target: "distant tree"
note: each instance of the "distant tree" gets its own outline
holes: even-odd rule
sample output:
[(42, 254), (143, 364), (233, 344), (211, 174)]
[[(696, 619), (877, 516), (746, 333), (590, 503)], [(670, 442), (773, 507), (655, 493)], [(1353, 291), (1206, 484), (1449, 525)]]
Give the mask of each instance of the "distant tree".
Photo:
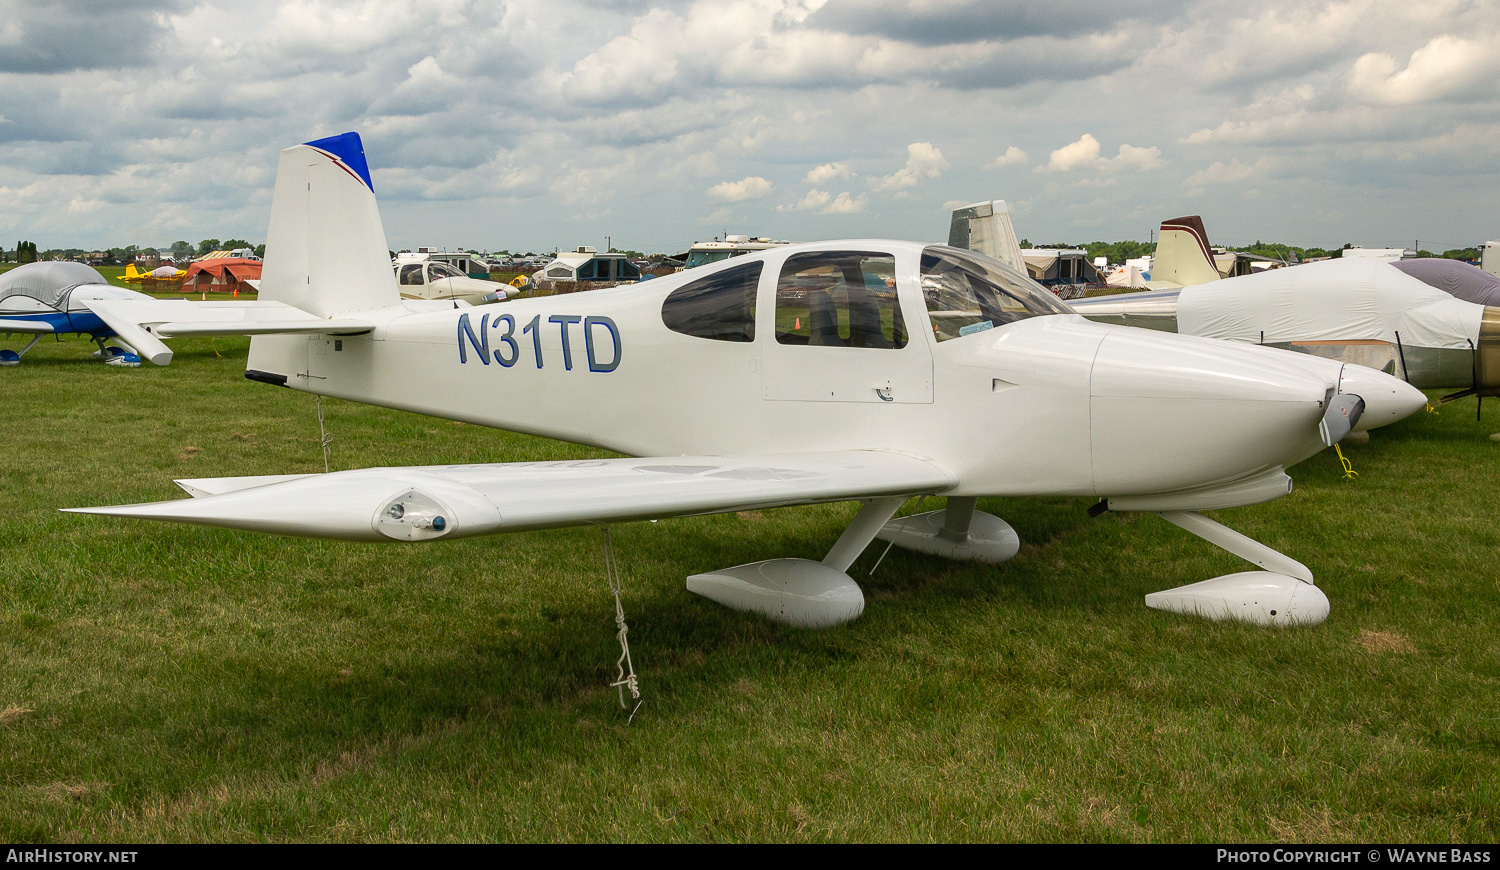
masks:
[(220, 249), (221, 245), (219, 239), (205, 239), (200, 241), (197, 252), (199, 256), (205, 255), (213, 251)]
[(174, 258), (187, 258), (192, 256), (194, 252), (193, 246), (188, 242), (184, 240), (179, 240), (172, 243), (171, 248), (171, 253)]
[(243, 248), (250, 248), (254, 247), (248, 241), (240, 239), (231, 239), (223, 242), (218, 245), (218, 249), (229, 250), (233, 250)]
[(1477, 247), (1467, 247), (1458, 249), (1450, 249), (1443, 252), (1440, 256), (1443, 258), (1477, 262), (1482, 258), (1482, 251)]
[(264, 253), (266, 247), (264, 243), (255, 246), (254, 252), (257, 257), (264, 257)]

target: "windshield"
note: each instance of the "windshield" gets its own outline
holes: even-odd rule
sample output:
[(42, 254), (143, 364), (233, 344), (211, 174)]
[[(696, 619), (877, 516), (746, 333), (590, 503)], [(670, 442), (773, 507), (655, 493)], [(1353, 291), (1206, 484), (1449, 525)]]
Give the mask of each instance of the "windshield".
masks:
[(694, 251), (689, 254), (684, 268), (694, 268), (728, 259), (732, 256), (731, 252), (725, 251)]
[(966, 250), (944, 246), (933, 246), (924, 250), (920, 264), (922, 293), (938, 341), (962, 337), (1026, 318), (1074, 312), (1045, 288), (1000, 262)]

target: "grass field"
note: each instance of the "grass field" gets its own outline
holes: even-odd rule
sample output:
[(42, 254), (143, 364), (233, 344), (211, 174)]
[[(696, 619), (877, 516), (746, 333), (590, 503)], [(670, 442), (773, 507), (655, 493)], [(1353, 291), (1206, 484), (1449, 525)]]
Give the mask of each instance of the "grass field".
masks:
[[(632, 647), (646, 702), (629, 726), (608, 684), (618, 654), (597, 531), (578, 529), (420, 546), (342, 544), (61, 514), (55, 508), (178, 498), (172, 478), (320, 470), (313, 397), (243, 380), (245, 340), (177, 340), (171, 367), (118, 370), (90, 361), (84, 341), (45, 342), (0, 378), (0, 841), (315, 840), (717, 840), (1494, 841), (1500, 837), (1500, 537), (1495, 516), (1500, 413), (1476, 424), (1472, 398), (1405, 421), (1346, 451), (1360, 476), (1345, 481), (1331, 451), (1295, 467), (1296, 492), (1269, 504), (1214, 516), (1308, 564), (1333, 603), (1332, 617), (1321, 627), (1281, 630), (1205, 622), (1146, 610), (1143, 594), (1247, 567), (1151, 515), (1085, 516), (1086, 500), (981, 500), (1020, 531), (1021, 555), (997, 569), (892, 552), (872, 578), (873, 547), (850, 570), (867, 591), (865, 616), (845, 628), (808, 633), (724, 609), (684, 591), (686, 574), (778, 556), (821, 557), (854, 511), (848, 504), (617, 527)], [(334, 467), (586, 456), (584, 448), (330, 400)]]

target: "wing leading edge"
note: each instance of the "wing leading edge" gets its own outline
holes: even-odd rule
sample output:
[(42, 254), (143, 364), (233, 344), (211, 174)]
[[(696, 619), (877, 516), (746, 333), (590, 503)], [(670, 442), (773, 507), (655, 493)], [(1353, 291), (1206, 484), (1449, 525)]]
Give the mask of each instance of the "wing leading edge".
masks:
[(276, 534), (364, 541), (419, 541), (599, 523), (622, 522), (944, 491), (958, 484), (951, 471), (921, 457), (881, 450), (732, 457), (696, 456), (363, 469), (313, 475), (228, 478), (177, 481), (195, 498), (136, 505), (65, 509), (72, 512), (189, 523)]

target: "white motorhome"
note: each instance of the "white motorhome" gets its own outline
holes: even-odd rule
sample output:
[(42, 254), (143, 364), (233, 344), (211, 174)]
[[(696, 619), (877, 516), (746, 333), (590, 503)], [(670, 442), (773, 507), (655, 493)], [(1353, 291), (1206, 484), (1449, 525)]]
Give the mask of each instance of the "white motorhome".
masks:
[(1500, 241), (1487, 241), (1484, 245), (1481, 262), (1481, 268), (1491, 274), (1500, 276)]
[(769, 238), (735, 234), (727, 234), (722, 241), (717, 239), (705, 242), (695, 242), (687, 253), (676, 257), (684, 261), (684, 269), (689, 269), (729, 259), (733, 257), (791, 244), (787, 241), (776, 241)]
[(1386, 262), (1407, 259), (1413, 259), (1417, 257), (1417, 252), (1413, 249), (1391, 248), (1367, 248), (1355, 246), (1343, 250), (1341, 256), (1346, 259), (1363, 258)]

